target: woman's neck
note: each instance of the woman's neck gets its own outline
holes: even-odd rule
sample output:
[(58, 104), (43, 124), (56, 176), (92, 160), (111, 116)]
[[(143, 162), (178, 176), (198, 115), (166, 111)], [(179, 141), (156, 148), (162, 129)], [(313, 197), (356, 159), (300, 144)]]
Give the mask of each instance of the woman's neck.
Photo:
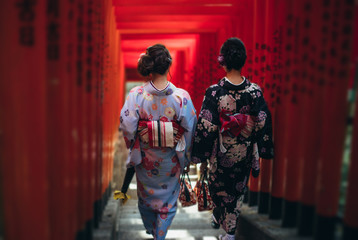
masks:
[(167, 79), (167, 75), (166, 74), (162, 75), (158, 74), (153, 74), (153, 78), (152, 82), (156, 88), (160, 90), (164, 89), (167, 85), (168, 83)]
[(227, 72), (226, 76), (229, 80), (232, 83), (236, 85), (237, 85), (241, 84), (244, 80), (244, 79), (239, 71), (232, 69), (231, 71)]

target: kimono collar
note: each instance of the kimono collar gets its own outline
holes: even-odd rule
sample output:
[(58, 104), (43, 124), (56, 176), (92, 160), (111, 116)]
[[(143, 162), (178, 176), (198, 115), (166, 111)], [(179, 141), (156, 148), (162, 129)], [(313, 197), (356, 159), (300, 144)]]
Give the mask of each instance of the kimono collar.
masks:
[(170, 82), (169, 81), (167, 85), (164, 89), (160, 90), (157, 89), (152, 82), (146, 82), (144, 85), (144, 90), (149, 93), (153, 95), (161, 96), (170, 95), (176, 90), (176, 87)]
[(243, 90), (248, 88), (251, 84), (249, 80), (245, 77), (244, 78), (243, 76), (244, 80), (241, 84), (237, 85), (232, 84), (225, 76), (224, 78), (219, 81), (219, 85), (229, 90)]

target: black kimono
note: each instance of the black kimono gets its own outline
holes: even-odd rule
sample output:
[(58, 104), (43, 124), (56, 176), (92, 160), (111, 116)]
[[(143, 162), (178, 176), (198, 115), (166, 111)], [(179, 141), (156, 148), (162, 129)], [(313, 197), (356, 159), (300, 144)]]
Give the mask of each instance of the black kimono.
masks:
[(251, 168), (253, 177), (258, 177), (260, 167), (259, 164), (259, 157), (266, 159), (273, 158), (272, 124), (271, 115), (264, 99), (260, 87), (246, 79), (239, 85), (232, 84), (227, 78), (223, 78), (216, 84), (209, 87), (206, 91), (196, 129), (192, 153), (192, 162), (197, 163), (209, 161), (209, 187), (211, 195), (216, 207), (215, 216), (226, 232), (231, 233), (235, 231), (244, 193), (249, 179)]

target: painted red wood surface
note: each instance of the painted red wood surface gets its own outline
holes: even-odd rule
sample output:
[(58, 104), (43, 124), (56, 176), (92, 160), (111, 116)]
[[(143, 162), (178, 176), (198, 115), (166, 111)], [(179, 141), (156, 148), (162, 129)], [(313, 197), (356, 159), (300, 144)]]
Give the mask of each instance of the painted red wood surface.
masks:
[(273, 69), (277, 83), (276, 92), (276, 100), (274, 116), (275, 121), (273, 124), (275, 146), (274, 144), (275, 157), (273, 162), (272, 179), (272, 186), (271, 195), (277, 198), (281, 198), (284, 196), (285, 168), (285, 157), (287, 138), (286, 132), (287, 126), (286, 116), (287, 100), (285, 93), (284, 75), (285, 73), (283, 66), (286, 56), (284, 53), (284, 45), (285, 40), (284, 35), (284, 29), (286, 29), (286, 17), (287, 1), (276, 0), (274, 3), (275, 5), (275, 11), (277, 14), (273, 20), (275, 28), (274, 33), (274, 48), (277, 52), (277, 56), (274, 60), (274, 64)]
[[(358, 148), (353, 146), (357, 146), (358, 142), (358, 96), (357, 98), (358, 91), (356, 87), (355, 113), (354, 118), (353, 129), (353, 133), (351, 149), (351, 156), (349, 168), (348, 183), (346, 201), (344, 217), (344, 223), (349, 227), (357, 229), (358, 227), (358, 207), (356, 203), (358, 200), (358, 193), (356, 184), (354, 184), (358, 182)], [(358, 83), (356, 77), (357, 72), (358, 58), (358, 49), (357, 45), (353, 45), (353, 51), (352, 62), (356, 64), (352, 66), (352, 73), (351, 77), (352, 81), (351, 87)], [(358, 41), (358, 31), (356, 26), (358, 26), (358, 19), (356, 16), (354, 26), (355, 26), (354, 31), (353, 41), (354, 43)], [(356, 15), (358, 12), (358, 7), (356, 3), (354, 11)]]
[[(329, 57), (326, 65), (324, 65), (324, 72), (329, 76), (325, 82), (324, 94), (323, 115), (322, 147), (318, 164), (317, 195), (317, 203), (316, 210), (318, 215), (326, 217), (333, 217), (337, 215), (341, 172), (342, 156), (346, 128), (347, 114), (347, 96), (350, 68), (348, 64), (351, 58), (352, 44), (353, 44), (351, 35), (353, 24), (353, 19), (347, 19), (345, 16), (353, 11), (354, 2), (349, 2), (333, 1), (325, 11), (332, 14), (332, 20), (337, 22), (337, 26), (332, 29), (332, 35), (328, 35), (327, 51), (333, 47), (338, 46), (337, 56)], [(334, 36), (335, 30), (343, 32), (337, 36)], [(323, 27), (329, 28), (328, 21)], [(326, 39), (323, 37), (323, 44)], [(335, 80), (340, 78), (339, 82)]]
[(54, 190), (49, 191), (49, 213), (51, 230), (50, 233), (51, 239), (66, 239), (70, 238), (70, 231), (67, 222), (69, 218), (69, 203), (70, 199), (69, 190), (69, 143), (67, 137), (69, 130), (69, 93), (68, 89), (69, 83), (69, 78), (67, 68), (68, 37), (67, 30), (68, 2), (47, 1), (47, 8), (46, 15), (47, 19), (46, 26), (46, 43), (46, 69), (43, 70), (46, 72), (46, 91), (47, 95), (46, 106), (47, 133), (48, 181), (50, 188)]
[[(355, 14), (353, 1), (339, 1), (229, 0), (224, 2), (217, 0), (178, 0), (168, 1), (162, 0), (144, 1), (140, 0), (102, 1), (11, 0), (0, 3), (0, 25), (3, 36), (0, 40), (0, 96), (1, 116), (0, 120), (1, 178), (6, 239), (19, 239), (35, 237), (35, 239), (73, 239), (77, 232), (91, 231), (93, 226), (85, 226), (95, 218), (94, 203), (105, 202), (109, 196), (113, 172), (113, 158), (119, 120), (119, 112), (124, 102), (126, 80), (128, 68), (135, 69), (138, 56), (147, 47), (157, 42), (165, 42), (173, 56), (173, 83), (189, 91), (199, 113), (205, 89), (225, 75), (216, 60), (221, 44), (229, 37), (236, 36), (242, 39), (248, 51), (248, 58), (242, 73), (262, 87), (274, 121), (275, 159), (271, 162), (262, 159), (260, 179), (250, 179), (250, 191), (270, 193), (272, 197), (302, 203), (316, 208), (317, 215), (325, 217), (335, 217), (337, 212), (340, 178), (341, 159), (345, 134), (347, 111), (346, 95), (348, 88), (353, 86), (352, 54), (353, 32), (357, 32), (353, 21)], [(352, 189), (356, 168), (352, 160), (348, 185), (347, 208), (344, 219), (347, 225), (356, 227), (355, 193)], [(30, 220), (18, 216), (33, 216)], [(352, 159), (357, 155), (353, 147)]]
[(0, 41), (0, 48), (2, 53), (0, 62), (1, 134), (1, 159), (0, 164), (3, 204), (5, 228), (5, 239), (50, 239), (49, 203), (48, 194), (49, 190), (48, 177), (46, 111), (46, 74), (45, 70), (46, 62), (46, 1), (40, 0), (27, 5), (24, 1), (2, 1), (0, 11), (0, 30), (3, 35)]
[(285, 155), (286, 163), (284, 191), (284, 199), (293, 202), (298, 202), (300, 199), (300, 195), (301, 181), (296, 181), (300, 178), (302, 169), (303, 149), (296, 146), (301, 146), (304, 140), (302, 133), (302, 123), (304, 116), (304, 108), (303, 95), (299, 92), (303, 83), (303, 79), (298, 75), (302, 70), (300, 69), (301, 59), (301, 45), (297, 43), (301, 37), (300, 25), (301, 21), (299, 19), (302, 14), (302, 2), (294, 1), (289, 1), (288, 5), (288, 11), (286, 17), (287, 27), (284, 31), (285, 39), (284, 47), (287, 57), (283, 67), (287, 70), (284, 80), (286, 85), (284, 94), (287, 94), (287, 109), (286, 107), (287, 116), (286, 120), (288, 125), (286, 132), (287, 136), (286, 154)]
[(315, 63), (320, 60), (320, 49), (322, 46), (320, 42), (320, 36), (316, 31), (322, 27), (322, 21), (321, 17), (322, 13), (322, 9), (319, 2), (307, 2), (304, 3), (304, 7), (308, 13), (306, 13), (306, 19), (303, 20), (303, 26), (308, 33), (302, 39), (304, 46), (302, 60), (304, 75), (301, 77), (306, 80), (306, 85), (304, 87), (306, 90), (306, 94), (303, 100), (305, 105), (304, 112), (305, 116), (302, 123), (303, 127), (302, 132), (304, 140), (302, 146), (304, 153), (302, 174), (300, 178), (302, 179), (302, 185), (300, 191), (302, 203), (309, 206), (314, 206), (316, 202), (315, 200), (316, 184), (311, 183), (316, 183), (317, 173), (317, 164), (321, 145), (322, 125), (323, 114), (322, 110), (323, 98), (323, 91), (319, 84), (320, 77), (320, 73), (317, 72)]

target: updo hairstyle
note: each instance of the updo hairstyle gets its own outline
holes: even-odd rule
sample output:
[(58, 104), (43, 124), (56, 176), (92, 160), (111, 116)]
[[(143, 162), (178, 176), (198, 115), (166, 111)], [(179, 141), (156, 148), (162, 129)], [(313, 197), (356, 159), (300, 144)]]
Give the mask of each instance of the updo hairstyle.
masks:
[(226, 67), (229, 72), (233, 69), (240, 71), (244, 65), (247, 57), (246, 52), (245, 46), (241, 40), (235, 37), (226, 40), (222, 46), (220, 50), (220, 54), (218, 58), (219, 64)]
[(138, 60), (137, 71), (143, 76), (147, 76), (152, 73), (157, 73), (161, 75), (165, 74), (172, 62), (172, 59), (170, 54), (168, 50), (164, 45), (160, 44), (155, 44), (155, 45), (148, 47), (146, 51), (146, 54), (142, 54)]

